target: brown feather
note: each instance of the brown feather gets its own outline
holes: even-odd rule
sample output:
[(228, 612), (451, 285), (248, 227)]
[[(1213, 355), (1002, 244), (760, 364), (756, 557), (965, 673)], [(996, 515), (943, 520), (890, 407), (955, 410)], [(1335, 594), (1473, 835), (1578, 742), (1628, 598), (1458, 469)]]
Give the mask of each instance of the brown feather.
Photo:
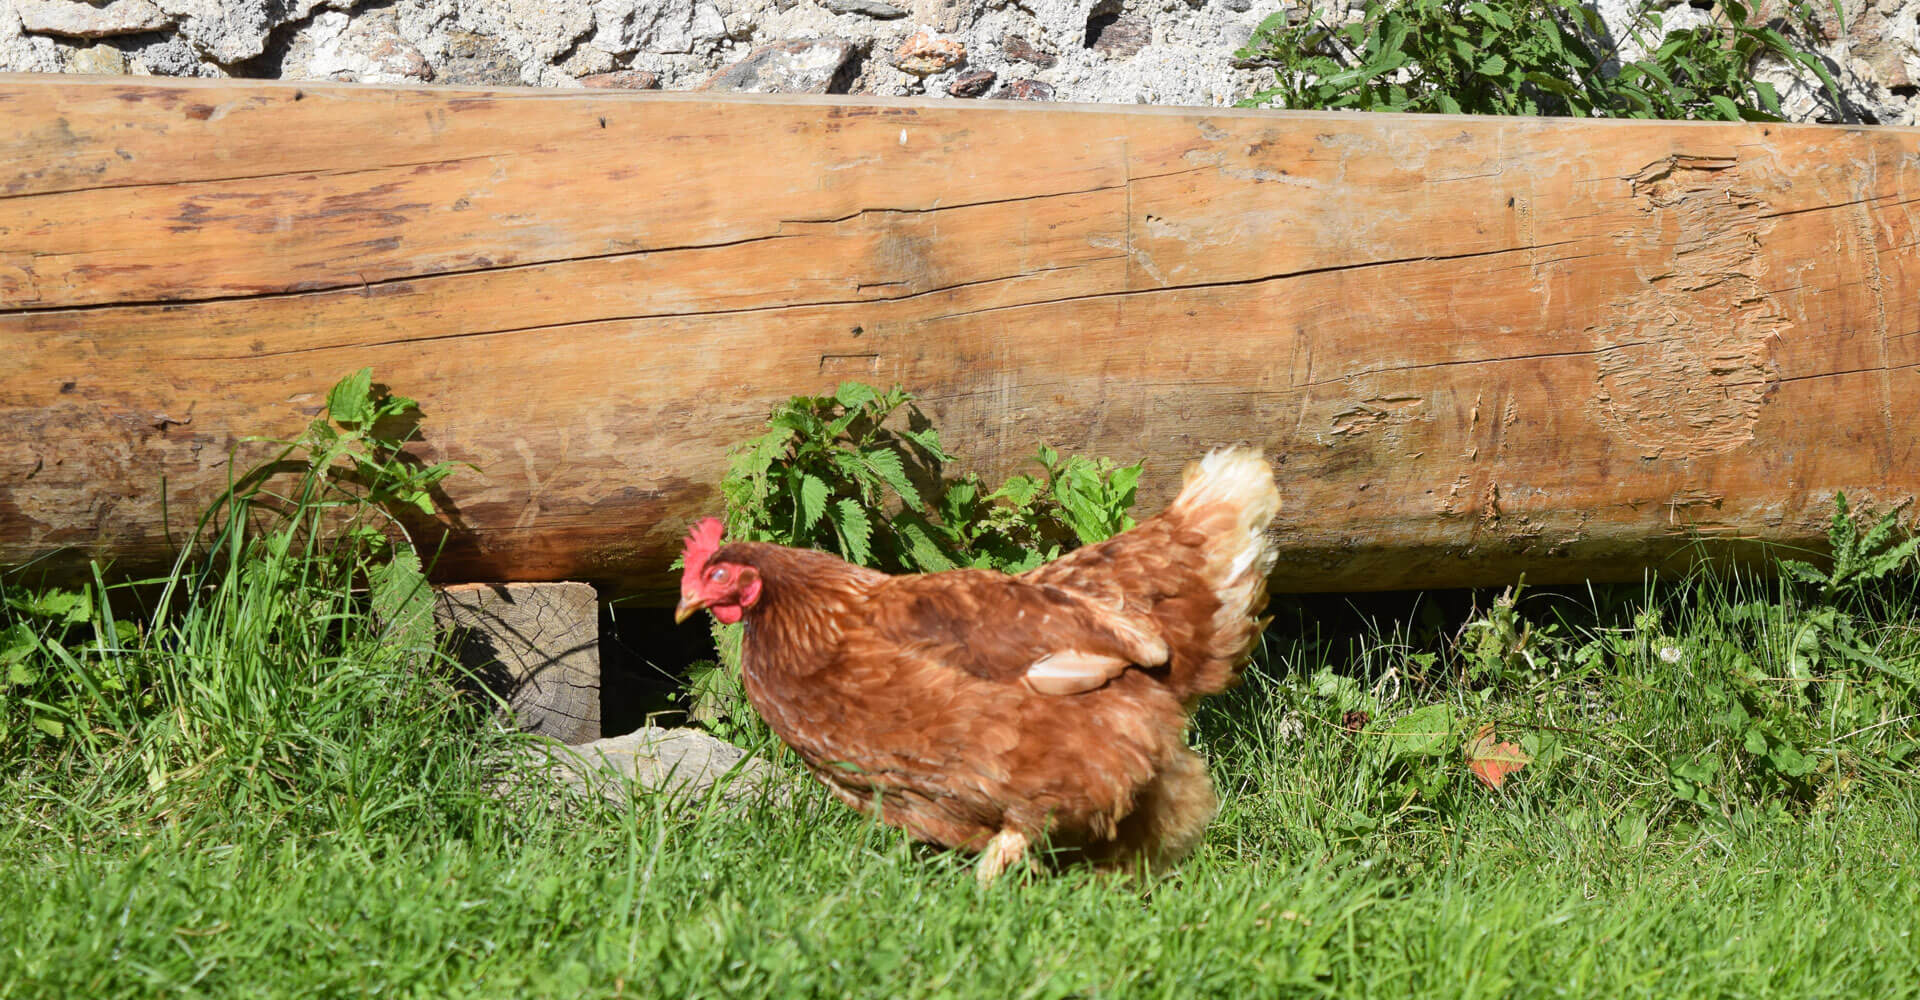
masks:
[(892, 577), (820, 554), (757, 543), (724, 545), (711, 559), (756, 568), (765, 587), (745, 615), (743, 671), (748, 697), (773, 729), (843, 801), (860, 810), (879, 806), (883, 819), (935, 844), (978, 851), (1003, 830), (1076, 848), (1103, 862), (1171, 864), (1196, 844), (1215, 807), (1204, 764), (1184, 743), (1191, 703), (1234, 682), (1256, 635), (1273, 553), (1263, 534), (1279, 503), (1268, 466), (1253, 453), (1225, 450), (1190, 467), (1181, 493), (1165, 512), (1120, 535), (1017, 577), (981, 570)]

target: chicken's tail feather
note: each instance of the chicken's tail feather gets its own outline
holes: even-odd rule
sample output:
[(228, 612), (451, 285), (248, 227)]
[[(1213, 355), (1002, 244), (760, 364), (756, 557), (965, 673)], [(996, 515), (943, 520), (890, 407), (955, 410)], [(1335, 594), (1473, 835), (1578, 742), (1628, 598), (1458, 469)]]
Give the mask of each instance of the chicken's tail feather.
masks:
[(1072, 589), (1114, 614), (1140, 616), (1140, 624), (1166, 644), (1165, 661), (1140, 660), (1142, 666), (1167, 668), (1157, 675), (1186, 705), (1233, 685), (1264, 623), (1256, 617), (1265, 607), (1268, 577), (1277, 555), (1266, 533), (1281, 504), (1271, 468), (1256, 450), (1225, 447), (1189, 465), (1180, 492), (1165, 510), (1125, 533), (1075, 551), (1022, 575), (1030, 583)]
[(1186, 699), (1216, 692), (1232, 684), (1265, 622), (1256, 617), (1266, 606), (1268, 579), (1278, 555), (1267, 532), (1282, 503), (1270, 465), (1258, 451), (1237, 446), (1214, 450), (1186, 467), (1181, 490), (1162, 517), (1177, 525), (1180, 534), (1190, 538), (1197, 534), (1201, 578), (1218, 603), (1202, 641), (1206, 647), (1180, 686)]

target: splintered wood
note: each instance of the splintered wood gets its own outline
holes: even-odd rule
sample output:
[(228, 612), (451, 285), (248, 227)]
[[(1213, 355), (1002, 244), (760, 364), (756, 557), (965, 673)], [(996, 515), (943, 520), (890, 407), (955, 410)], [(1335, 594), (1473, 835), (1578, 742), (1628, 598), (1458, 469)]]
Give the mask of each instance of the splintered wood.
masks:
[(671, 603), (670, 561), (688, 522), (717, 512), (727, 446), (757, 431), (771, 404), (851, 378), (909, 386), (964, 459), (991, 477), (1020, 469), (1037, 444), (1149, 462), (1142, 512), (1169, 498), (1184, 462), (1220, 442), (1252, 441), (1277, 461), (1283, 495), (1277, 589), (1334, 590), (1628, 578), (1705, 553), (1752, 555), (1756, 542), (1819, 546), (1836, 490), (1881, 506), (1920, 490), (1910, 415), (1920, 410), (1920, 318), (1912, 195), (1920, 186), (1920, 132), (1908, 129), (1351, 115), (556, 91), (395, 90), (334, 85), (0, 76), (0, 437), (0, 564), (157, 566), (239, 463), (264, 454), (243, 438), (295, 436), (337, 378), (362, 366), (423, 405), (423, 457), (477, 464), (448, 482), (442, 580), (586, 580)]

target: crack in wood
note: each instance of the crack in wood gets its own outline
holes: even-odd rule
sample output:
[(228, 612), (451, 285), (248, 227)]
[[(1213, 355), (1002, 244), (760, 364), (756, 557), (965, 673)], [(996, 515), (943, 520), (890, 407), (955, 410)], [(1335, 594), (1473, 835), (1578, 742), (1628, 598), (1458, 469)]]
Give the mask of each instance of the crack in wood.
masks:
[(796, 234), (775, 233), (712, 243), (622, 250), (500, 265), (490, 265), (368, 280), (356, 275), (356, 281), (278, 291), (242, 293), (191, 298), (155, 299), (24, 307), (0, 310), (0, 319), (12, 315), (102, 312), (121, 309), (157, 308), (323, 296), (347, 290), (357, 290), (365, 295), (378, 288), (489, 274), (505, 273), (571, 264), (670, 253), (724, 249), (771, 241), (801, 238)]
[[(1855, 246), (1855, 252), (1863, 265), (1865, 281), (1870, 292), (1874, 315), (1874, 331), (1881, 364), (1881, 413), (1883, 428), (1889, 441), (1895, 440), (1892, 385), (1888, 367), (1891, 363), (1891, 339), (1889, 335), (1890, 324), (1886, 301), (1885, 280), (1872, 218), (1864, 199), (1854, 205), (1849, 235)], [(1870, 186), (1875, 182), (1870, 173), (1866, 183)]]
[(1889, 193), (1794, 209), (1789, 209), (1759, 214), (1754, 217), (1763, 220), (1773, 220), (1808, 214), (1854, 208), (1884, 203), (1884, 207), (1903, 207), (1920, 203), (1920, 198), (1899, 198), (1896, 194)]
[[(321, 295), (347, 288), (369, 289), (493, 273), (503, 273), (576, 263), (660, 254), (726, 249), (775, 240), (802, 238), (803, 234), (778, 231), (785, 226), (841, 224), (871, 214), (923, 214), (1084, 195), (1131, 188), (1131, 183), (1193, 172), (1187, 169), (1130, 177), (1125, 183), (1066, 191), (916, 208), (868, 208), (843, 216), (821, 220), (779, 219), (774, 233), (722, 241), (655, 247), (632, 247), (595, 254), (585, 254), (500, 265), (459, 268), (367, 280), (266, 291), (194, 297), (33, 306), (0, 309), (0, 316), (127, 309), (264, 300)], [(1045, 268), (1030, 273), (1059, 269)]]
[(1532, 246), (1438, 255), (1430, 255), (1336, 264), (1250, 277), (1167, 285), (1162, 287), (1116, 290), (993, 306), (928, 317), (932, 321), (1022, 308), (1140, 295), (1150, 295), (1206, 289), (1250, 286), (1299, 278), (1407, 264), (1453, 261), (1505, 255), (1574, 244), (1578, 240), (1567, 240)]
[(50, 190), (0, 194), (0, 201), (5, 201), (105, 191), (118, 191), (148, 188), (182, 187), (295, 177), (344, 177), (362, 174), (452, 164), (517, 156), (516, 152), (508, 151), (365, 167), (332, 169), (313, 168), (211, 178), (190, 178), (165, 181), (141, 181)]
[(1071, 265), (1063, 265), (945, 285), (900, 295), (797, 302), (723, 309), (613, 315), (520, 327), (465, 331), (421, 337), (397, 338), (378, 341), (335, 344), (232, 356), (193, 356), (180, 358), (191, 361), (229, 361), (252, 360), (338, 350), (376, 348), (565, 329), (607, 323), (728, 316), (805, 309), (887, 304), (974, 287), (1010, 282), (1056, 271), (1068, 270), (1121, 259), (1115, 255), (1088, 259)]
[(942, 205), (937, 204), (920, 207), (868, 207), (838, 216), (814, 219), (779, 219), (777, 225), (832, 225), (844, 223), (870, 215), (881, 214), (918, 215), (1077, 196), (1130, 189), (1135, 182), (1198, 172), (1205, 168), (1191, 168), (1137, 176), (1126, 175), (1122, 182), (1060, 192), (1048, 192)]

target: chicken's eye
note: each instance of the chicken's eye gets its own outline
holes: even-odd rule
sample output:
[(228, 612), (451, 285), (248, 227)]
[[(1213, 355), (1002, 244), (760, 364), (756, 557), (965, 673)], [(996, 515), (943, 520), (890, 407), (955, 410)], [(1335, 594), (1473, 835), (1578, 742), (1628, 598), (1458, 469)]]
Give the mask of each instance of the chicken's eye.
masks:
[(724, 582), (728, 579), (729, 573), (727, 569), (723, 567), (719, 567), (712, 570), (708, 573), (708, 578), (711, 582), (718, 583)]

